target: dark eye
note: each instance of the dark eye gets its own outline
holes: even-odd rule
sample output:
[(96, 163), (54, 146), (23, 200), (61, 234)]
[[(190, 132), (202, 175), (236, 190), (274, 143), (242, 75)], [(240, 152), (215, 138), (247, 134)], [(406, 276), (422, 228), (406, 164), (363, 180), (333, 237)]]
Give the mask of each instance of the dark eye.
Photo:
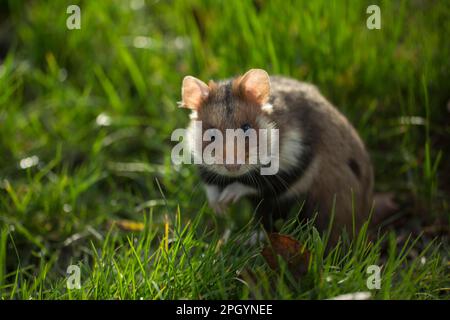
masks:
[(245, 124), (241, 127), (244, 132), (245, 132), (251, 128), (252, 127), (248, 124)]
[(215, 141), (215, 136), (213, 134), (211, 137), (211, 141)]

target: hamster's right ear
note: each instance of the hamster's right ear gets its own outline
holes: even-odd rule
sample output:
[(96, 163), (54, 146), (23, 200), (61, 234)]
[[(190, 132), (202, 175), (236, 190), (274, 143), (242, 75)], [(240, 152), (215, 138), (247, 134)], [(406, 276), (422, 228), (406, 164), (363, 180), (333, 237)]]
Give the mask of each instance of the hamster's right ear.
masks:
[(194, 77), (190, 76), (186, 76), (183, 80), (182, 85), (182, 96), (181, 107), (188, 108), (194, 110), (198, 110), (202, 104), (209, 94), (209, 87), (205, 83), (198, 79)]

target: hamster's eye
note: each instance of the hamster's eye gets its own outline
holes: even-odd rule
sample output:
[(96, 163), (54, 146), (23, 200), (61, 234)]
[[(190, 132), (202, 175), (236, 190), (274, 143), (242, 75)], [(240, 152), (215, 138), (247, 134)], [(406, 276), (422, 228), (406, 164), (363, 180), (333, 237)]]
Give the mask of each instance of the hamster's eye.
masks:
[(245, 124), (241, 127), (244, 132), (245, 132), (251, 128), (251, 126), (247, 123)]
[(211, 141), (215, 141), (215, 136), (213, 135), (211, 135)]

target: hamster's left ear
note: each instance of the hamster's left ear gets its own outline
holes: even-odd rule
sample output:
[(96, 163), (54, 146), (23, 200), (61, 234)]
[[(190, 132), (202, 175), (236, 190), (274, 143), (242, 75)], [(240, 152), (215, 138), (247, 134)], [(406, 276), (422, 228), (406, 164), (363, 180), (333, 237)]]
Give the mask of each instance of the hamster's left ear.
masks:
[(270, 96), (270, 81), (268, 73), (262, 69), (251, 69), (242, 76), (235, 85), (237, 85), (240, 93), (242, 95), (249, 100), (258, 104), (258, 105), (262, 105), (266, 103)]
[(180, 106), (186, 108), (194, 110), (198, 110), (202, 104), (209, 94), (209, 87), (202, 81), (194, 77), (190, 76), (186, 76), (183, 80), (182, 85), (182, 100)]

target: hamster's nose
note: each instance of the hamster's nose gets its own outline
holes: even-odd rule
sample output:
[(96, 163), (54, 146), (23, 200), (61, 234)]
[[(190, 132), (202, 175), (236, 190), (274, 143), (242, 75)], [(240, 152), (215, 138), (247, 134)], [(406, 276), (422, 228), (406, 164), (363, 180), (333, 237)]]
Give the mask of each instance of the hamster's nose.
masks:
[(241, 166), (241, 164), (225, 164), (225, 168), (229, 171), (234, 172), (239, 170)]

